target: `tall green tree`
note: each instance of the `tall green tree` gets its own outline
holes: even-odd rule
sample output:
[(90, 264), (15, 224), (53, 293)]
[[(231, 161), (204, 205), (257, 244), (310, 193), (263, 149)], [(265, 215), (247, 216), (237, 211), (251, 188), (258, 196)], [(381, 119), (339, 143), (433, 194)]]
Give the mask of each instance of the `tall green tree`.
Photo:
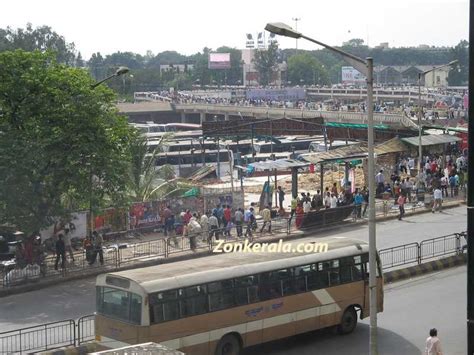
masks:
[[(103, 207), (106, 201), (124, 201), (127, 169), (130, 158), (129, 146), (131, 131), (125, 118), (117, 113), (114, 93), (104, 85), (92, 88), (93, 81), (86, 71), (60, 64), (55, 59), (54, 54), (18, 50), (0, 53), (0, 169), (0, 224), (12, 224), (27, 232), (37, 231), (51, 223), (51, 217), (65, 217), (71, 212), (69, 208)], [(75, 202), (65, 204), (65, 200)]]
[(329, 78), (327, 72), (323, 67), (313, 56), (308, 53), (302, 53), (290, 57), (288, 60), (288, 78), (292, 83), (297, 84), (301, 83), (307, 85), (322, 85), (329, 84)]
[(465, 40), (461, 40), (456, 46), (451, 49), (451, 60), (458, 60), (457, 65), (449, 72), (448, 81), (449, 85), (455, 86), (458, 85), (463, 85), (467, 84), (468, 80), (469, 66), (469, 42)]
[(0, 29), (0, 51), (10, 51), (18, 49), (22, 49), (26, 51), (31, 51), (38, 50), (43, 52), (48, 51), (54, 52), (57, 61), (68, 65), (74, 65), (75, 59), (75, 44), (66, 42), (65, 38), (54, 31), (48, 26), (42, 26), (34, 28), (31, 23), (28, 23), (25, 29), (21, 28), (13, 29), (9, 27), (5, 29)]
[(272, 82), (274, 74), (277, 68), (278, 49), (278, 45), (276, 42), (272, 42), (267, 49), (256, 50), (255, 56), (253, 60), (255, 66), (259, 74), (259, 80), (261, 85), (267, 85)]

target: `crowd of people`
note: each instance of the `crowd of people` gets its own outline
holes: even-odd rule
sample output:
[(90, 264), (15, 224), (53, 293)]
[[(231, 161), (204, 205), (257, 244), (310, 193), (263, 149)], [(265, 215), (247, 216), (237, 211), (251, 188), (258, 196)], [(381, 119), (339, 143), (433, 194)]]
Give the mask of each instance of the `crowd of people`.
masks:
[(262, 222), (260, 233), (267, 232), (272, 233), (271, 218), (272, 220), (271, 204), (266, 205), (257, 216), (256, 207), (256, 203), (252, 203), (245, 211), (243, 208), (234, 208), (230, 205), (219, 205), (205, 213), (201, 213), (197, 211), (192, 212), (188, 209), (178, 214), (173, 213), (171, 207), (167, 206), (164, 210), (162, 215), (163, 219), (163, 232), (170, 246), (179, 247), (177, 236), (184, 236), (189, 238), (191, 250), (196, 251), (198, 240), (207, 243), (212, 240), (220, 240), (220, 238), (235, 237), (238, 239), (253, 238), (253, 234), (257, 231), (257, 218), (261, 218)]

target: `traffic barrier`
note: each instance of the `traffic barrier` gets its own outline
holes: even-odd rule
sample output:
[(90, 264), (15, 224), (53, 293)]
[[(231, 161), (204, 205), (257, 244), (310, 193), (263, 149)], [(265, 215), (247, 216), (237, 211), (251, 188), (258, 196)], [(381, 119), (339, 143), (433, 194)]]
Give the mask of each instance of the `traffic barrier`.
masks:
[(425, 263), (401, 269), (391, 271), (384, 273), (384, 283), (390, 283), (418, 276), (435, 271), (439, 271), (444, 269), (461, 265), (466, 263), (467, 259), (467, 254), (463, 254), (461, 255), (457, 255), (437, 260), (433, 260)]
[(396, 267), (413, 264), (419, 265), (431, 259), (443, 257), (449, 255), (462, 255), (467, 246), (462, 244), (467, 235), (467, 232), (462, 232), (424, 240), (419, 243), (415, 242), (407, 244), (379, 250), (379, 254), (382, 264), (383, 269), (385, 270)]

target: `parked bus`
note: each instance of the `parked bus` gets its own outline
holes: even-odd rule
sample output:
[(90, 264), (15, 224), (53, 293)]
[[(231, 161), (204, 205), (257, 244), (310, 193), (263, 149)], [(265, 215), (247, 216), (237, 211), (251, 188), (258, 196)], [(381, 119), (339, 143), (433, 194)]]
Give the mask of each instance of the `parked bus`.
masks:
[[(242, 348), (322, 328), (336, 326), (340, 334), (350, 333), (356, 328), (358, 312), (361, 319), (369, 317), (368, 260), (368, 246), (365, 242), (342, 237), (306, 238), (304, 246), (326, 245), (318, 252), (296, 253), (290, 243), (292, 252), (237, 252), (100, 275), (96, 281), (97, 309), (95, 320), (96, 341), (108, 347), (120, 347), (143, 342), (155, 342), (191, 354), (239, 354)], [(377, 311), (383, 312), (383, 282), (380, 262), (377, 257)]]

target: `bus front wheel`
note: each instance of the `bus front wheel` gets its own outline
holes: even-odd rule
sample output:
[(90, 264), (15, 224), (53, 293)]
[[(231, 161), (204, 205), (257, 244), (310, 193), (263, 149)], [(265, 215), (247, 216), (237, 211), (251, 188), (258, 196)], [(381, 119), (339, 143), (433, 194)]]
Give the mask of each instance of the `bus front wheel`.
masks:
[(350, 307), (345, 310), (341, 319), (341, 323), (338, 325), (337, 329), (338, 333), (342, 335), (351, 333), (355, 328), (357, 324), (357, 314), (354, 308), (355, 307)]
[(217, 346), (216, 349), (215, 355), (239, 355), (241, 350), (241, 346), (239, 340), (236, 336), (231, 334), (228, 334), (223, 337), (222, 337)]

